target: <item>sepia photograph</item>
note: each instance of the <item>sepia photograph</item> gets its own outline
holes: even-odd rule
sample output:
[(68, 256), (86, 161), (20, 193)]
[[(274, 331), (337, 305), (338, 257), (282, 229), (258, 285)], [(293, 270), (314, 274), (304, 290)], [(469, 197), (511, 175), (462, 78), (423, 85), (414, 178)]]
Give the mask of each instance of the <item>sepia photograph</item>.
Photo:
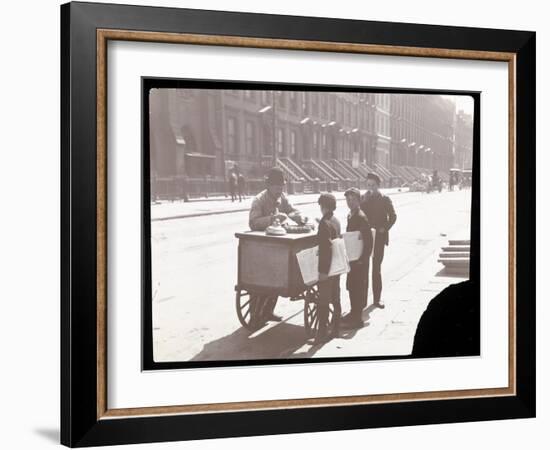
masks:
[[(476, 95), (471, 93), (320, 86), (275, 85), (143, 78), (143, 236), (145, 288), (143, 294), (143, 369), (151, 369), (383, 359), (480, 356), (479, 273), (479, 261), (471, 261), (471, 240), (479, 245), (472, 219), (479, 216), (476, 157), (479, 147), (476, 137)], [(479, 258), (479, 250), (472, 248), (472, 258)]]
[[(371, 11), (329, 12), (230, 10), (72, 2), (62, 5), (56, 43), (60, 55), (60, 127), (52, 127), (61, 145), (61, 158), (51, 158), (60, 173), (60, 235), (40, 240), (60, 245), (59, 308), (45, 308), (60, 313), (59, 366), (60, 442), (76, 447), (280, 435), (291, 436), (392, 427), (390, 441), (401, 427), (444, 424), (532, 418), (536, 415), (536, 223), (536, 34), (520, 24), (507, 30), (476, 13), (476, 23), (445, 25), (445, 17), (433, 17), (424, 24), (388, 17), (381, 23)], [(17, 261), (28, 234), (14, 240)], [(50, 194), (40, 205), (52, 210)], [(34, 226), (37, 216), (17, 222)]]

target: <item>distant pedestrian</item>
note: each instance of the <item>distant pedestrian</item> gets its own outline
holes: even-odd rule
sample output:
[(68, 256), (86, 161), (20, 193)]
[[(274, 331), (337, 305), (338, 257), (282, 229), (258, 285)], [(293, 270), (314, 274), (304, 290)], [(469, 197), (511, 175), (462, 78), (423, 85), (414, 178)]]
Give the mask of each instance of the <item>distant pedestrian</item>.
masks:
[(363, 326), (362, 314), (367, 302), (369, 267), (373, 242), (371, 228), (365, 214), (360, 208), (361, 197), (359, 189), (355, 188), (350, 188), (345, 193), (346, 201), (350, 211), (348, 215), (348, 219), (346, 231), (349, 232), (359, 231), (362, 240), (363, 246), (362, 254), (358, 260), (350, 262), (350, 271), (347, 275), (346, 283), (346, 287), (349, 293), (351, 309), (349, 313), (342, 318), (342, 323), (347, 326), (354, 328), (359, 328)]
[(362, 211), (366, 214), (370, 227), (375, 229), (375, 238), (373, 246), (372, 267), (372, 285), (374, 305), (384, 309), (384, 303), (381, 298), (382, 286), (381, 266), (384, 255), (385, 246), (389, 245), (389, 231), (395, 223), (397, 218), (391, 199), (387, 196), (379, 192), (380, 180), (379, 175), (370, 172), (367, 177), (367, 191), (362, 198), (361, 207)]
[(246, 180), (243, 174), (239, 172), (237, 181), (238, 191), (239, 201), (242, 202), (242, 198), (244, 197), (245, 190)]
[(232, 203), (236, 200), (236, 196), (238, 180), (236, 173), (232, 170), (229, 174), (229, 187), (231, 198)]
[[(338, 335), (341, 310), (340, 299), (340, 275), (329, 277), (330, 266), (332, 259), (332, 240), (341, 237), (341, 230), (340, 223), (333, 214), (336, 207), (336, 198), (331, 194), (322, 194), (319, 198), (318, 202), (322, 213), (322, 218), (319, 223), (318, 232), (319, 261), (318, 265), (319, 279), (318, 284), (319, 300), (317, 305), (318, 311), (317, 317), (318, 323), (318, 327), (315, 342), (316, 345), (325, 343), (330, 339)], [(328, 331), (329, 311), (329, 304), (333, 304), (333, 325), (330, 336)]]
[(442, 189), (442, 181), (438, 173), (437, 169), (434, 169), (432, 174), (431, 181), (431, 190), (435, 190), (437, 189), (440, 193)]
[(449, 173), (449, 191), (454, 191), (454, 187), (457, 183), (457, 181), (458, 181), (456, 176), (457, 174), (452, 169)]

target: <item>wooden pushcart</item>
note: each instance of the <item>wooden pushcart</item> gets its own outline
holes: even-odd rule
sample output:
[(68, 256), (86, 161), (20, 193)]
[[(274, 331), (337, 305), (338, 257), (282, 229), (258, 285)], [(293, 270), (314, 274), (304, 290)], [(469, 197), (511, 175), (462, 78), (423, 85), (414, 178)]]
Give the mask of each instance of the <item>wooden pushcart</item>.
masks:
[[(315, 233), (299, 234), (289, 234), (282, 236), (269, 236), (262, 232), (253, 231), (234, 234), (239, 239), (238, 250), (238, 281), (235, 287), (236, 295), (236, 309), (238, 318), (242, 326), (254, 332), (265, 325), (279, 297), (286, 297), (293, 301), (304, 301), (303, 319), (307, 337), (314, 337), (319, 327), (317, 308), (319, 298), (317, 285), (307, 286), (303, 281), (296, 255), (300, 251), (317, 245), (317, 237)], [(328, 330), (334, 325), (334, 306), (329, 304)]]

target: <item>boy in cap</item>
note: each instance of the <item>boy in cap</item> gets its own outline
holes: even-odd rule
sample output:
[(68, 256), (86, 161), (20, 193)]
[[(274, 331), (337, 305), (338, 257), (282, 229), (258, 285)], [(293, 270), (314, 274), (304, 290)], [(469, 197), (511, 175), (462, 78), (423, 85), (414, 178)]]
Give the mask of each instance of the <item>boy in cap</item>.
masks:
[(369, 173), (367, 177), (367, 191), (362, 198), (361, 207), (362, 211), (366, 214), (370, 227), (376, 230), (374, 244), (372, 260), (372, 281), (374, 305), (380, 308), (384, 308), (384, 304), (381, 298), (382, 285), (381, 266), (384, 255), (384, 249), (389, 243), (389, 231), (396, 221), (396, 214), (391, 199), (387, 196), (379, 192), (380, 180), (379, 176), (374, 173)]
[[(318, 236), (319, 258), (318, 269), (319, 275), (318, 290), (319, 294), (318, 311), (318, 327), (317, 334), (315, 338), (315, 344), (321, 344), (338, 335), (341, 310), (340, 301), (340, 276), (328, 276), (332, 259), (332, 240), (341, 237), (341, 230), (340, 223), (333, 214), (336, 207), (336, 200), (333, 194), (321, 194), (318, 200), (322, 215), (318, 228)], [(329, 336), (328, 331), (329, 307), (330, 302), (334, 305), (333, 322), (334, 325)]]
[(363, 326), (362, 314), (367, 302), (369, 265), (372, 248), (372, 233), (365, 213), (360, 209), (361, 197), (359, 189), (355, 188), (350, 188), (345, 193), (346, 202), (350, 211), (348, 215), (346, 231), (349, 232), (359, 231), (363, 244), (363, 248), (361, 256), (358, 260), (350, 262), (350, 271), (347, 275), (346, 283), (346, 287), (349, 293), (351, 309), (349, 313), (341, 319), (344, 324), (352, 328), (359, 328)]

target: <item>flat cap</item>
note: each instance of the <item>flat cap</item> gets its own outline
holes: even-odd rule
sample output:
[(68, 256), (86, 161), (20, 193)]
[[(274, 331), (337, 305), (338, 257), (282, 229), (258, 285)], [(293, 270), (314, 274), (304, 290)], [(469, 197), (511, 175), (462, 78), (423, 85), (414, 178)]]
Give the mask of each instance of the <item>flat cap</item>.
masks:
[(371, 179), (375, 181), (379, 186), (381, 182), (381, 180), (380, 178), (376, 173), (372, 172), (367, 174), (367, 180)]
[(359, 198), (361, 197), (361, 194), (358, 188), (354, 187), (347, 189), (344, 194), (346, 198), (351, 195), (354, 195)]
[(266, 177), (266, 180), (267, 184), (272, 185), (281, 185), (285, 184), (285, 180), (283, 170), (278, 167), (273, 167), (268, 170)]

